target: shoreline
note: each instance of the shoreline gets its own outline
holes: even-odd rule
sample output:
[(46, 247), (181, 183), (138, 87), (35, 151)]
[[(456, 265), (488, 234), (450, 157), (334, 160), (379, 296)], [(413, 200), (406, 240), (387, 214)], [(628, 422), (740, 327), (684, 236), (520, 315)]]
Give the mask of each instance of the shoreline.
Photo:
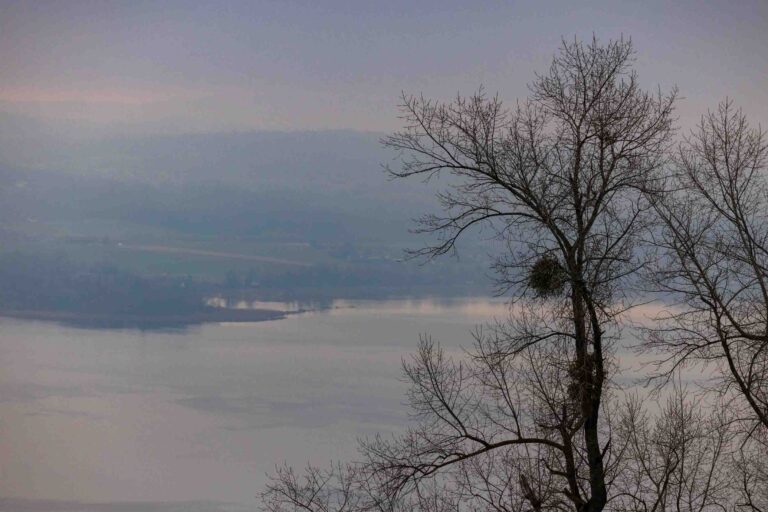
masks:
[(241, 309), (209, 308), (208, 310), (187, 314), (164, 315), (109, 313), (92, 313), (49, 310), (0, 310), (0, 318), (9, 318), (23, 320), (32, 320), (56, 323), (72, 327), (91, 328), (156, 330), (161, 329), (182, 329), (209, 323), (250, 323), (284, 319), (289, 315), (303, 312), (304, 311), (289, 312), (267, 309)]

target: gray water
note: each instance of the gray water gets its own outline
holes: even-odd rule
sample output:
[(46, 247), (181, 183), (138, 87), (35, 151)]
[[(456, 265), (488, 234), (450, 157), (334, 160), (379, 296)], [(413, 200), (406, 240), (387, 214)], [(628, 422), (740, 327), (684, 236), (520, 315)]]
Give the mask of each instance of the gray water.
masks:
[(296, 465), (354, 459), (357, 438), (379, 432), (386, 434), (401, 430), (407, 422), (407, 409), (403, 404), (406, 385), (400, 380), (400, 360), (414, 350), (420, 333), (428, 333), (449, 347), (472, 344), (469, 333), (474, 325), (507, 314), (501, 301), (476, 299), (455, 301), (365, 301), (336, 303), (333, 309), (294, 315), (282, 320), (248, 324), (208, 325), (177, 333), (77, 329), (39, 322), (0, 319), (0, 511), (233, 511), (254, 509), (267, 472), (283, 462)]

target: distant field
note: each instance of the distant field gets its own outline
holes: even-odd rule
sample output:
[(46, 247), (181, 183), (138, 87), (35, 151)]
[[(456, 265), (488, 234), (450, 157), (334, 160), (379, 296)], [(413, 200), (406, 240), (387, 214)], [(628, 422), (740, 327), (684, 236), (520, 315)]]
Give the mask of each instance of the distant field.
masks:
[(206, 257), (218, 259), (253, 261), (281, 265), (309, 267), (314, 264), (305, 262), (273, 257), (239, 253), (213, 251), (161, 245), (143, 245), (125, 244), (119, 243), (118, 248), (122, 250), (167, 254), (175, 254)]

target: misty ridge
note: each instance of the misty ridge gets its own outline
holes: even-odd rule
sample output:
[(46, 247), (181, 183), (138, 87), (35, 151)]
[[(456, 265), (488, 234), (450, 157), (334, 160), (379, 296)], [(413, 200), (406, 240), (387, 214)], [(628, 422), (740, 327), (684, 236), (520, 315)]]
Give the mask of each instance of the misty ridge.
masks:
[[(242, 312), (211, 311), (209, 297), (302, 301), (322, 307), (334, 298), (483, 294), (488, 290), (485, 261), (492, 245), (478, 237), (457, 259), (448, 259), (425, 266), (403, 260), (403, 250), (424, 242), (402, 228), (427, 210), (437, 208), (434, 197), (435, 183), (414, 188), (388, 179), (381, 167), (394, 157), (380, 145), (381, 134), (346, 131), (310, 132), (247, 132), (177, 135), (129, 135), (94, 136), (6, 114), (1, 116), (0, 211), (4, 220), (0, 229), (0, 310), (9, 315), (44, 318), (81, 325), (176, 326), (220, 319), (249, 318)], [(261, 319), (265, 312), (252, 312), (252, 319)]]
[[(289, 133), (257, 132), (212, 134), (123, 136), (64, 144), (56, 134), (45, 134), (40, 126), (33, 152), (21, 151), (10, 137), (1, 137), (4, 172), (29, 169), (35, 172), (18, 176), (18, 181), (32, 180), (41, 200), (52, 201), (51, 206), (66, 206), (69, 193), (81, 191), (79, 198), (88, 202), (79, 205), (84, 216), (108, 217), (111, 206), (115, 217), (125, 214), (131, 200), (141, 200), (140, 207), (133, 208), (133, 217), (144, 223), (181, 222), (181, 219), (165, 219), (177, 211), (187, 209), (190, 213), (189, 229), (195, 229), (192, 221), (202, 221), (203, 226), (196, 229), (205, 230), (208, 217), (221, 229), (227, 229), (225, 221), (242, 223), (229, 229), (246, 228), (246, 234), (259, 233), (261, 220), (255, 214), (277, 213), (272, 222), (288, 224), (302, 218), (299, 213), (314, 213), (322, 218), (331, 215), (346, 216), (353, 220), (394, 224), (422, 212), (420, 208), (428, 198), (403, 184), (388, 182), (379, 165), (393, 159), (379, 144), (380, 135), (351, 132), (307, 132)], [(10, 132), (16, 125), (14, 119), (4, 121), (0, 115), (0, 125)], [(385, 240), (404, 236), (401, 228), (382, 235)], [(296, 236), (307, 236), (308, 226), (295, 226)], [(224, 195), (230, 197), (230, 209), (218, 203)], [(8, 207), (9, 214), (23, 215), (14, 210), (21, 202)], [(43, 157), (47, 148), (56, 148), (52, 155)], [(147, 209), (146, 218), (140, 218), (139, 211)], [(372, 204), (382, 215), (372, 215)]]

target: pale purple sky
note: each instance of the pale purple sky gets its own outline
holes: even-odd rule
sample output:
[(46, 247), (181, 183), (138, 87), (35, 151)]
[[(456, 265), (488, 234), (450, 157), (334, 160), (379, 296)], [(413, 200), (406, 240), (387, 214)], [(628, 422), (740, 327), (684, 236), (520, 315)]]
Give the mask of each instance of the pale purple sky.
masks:
[(747, 111), (754, 122), (768, 122), (768, 1), (609, 2), (537, 1), (524, 2), (382, 1), (125, 1), (0, 1), (0, 111), (51, 121), (65, 121), (108, 127), (121, 126), (149, 133), (256, 129), (279, 130), (353, 129), (386, 132), (399, 126), (396, 107), (400, 90), (448, 100), (458, 92), (471, 93), (481, 84), (510, 103), (523, 96), (535, 70), (544, 71), (563, 37), (600, 38), (632, 37), (637, 50), (637, 67), (644, 85), (679, 86), (683, 97), (679, 111), (684, 126), (728, 95)]

